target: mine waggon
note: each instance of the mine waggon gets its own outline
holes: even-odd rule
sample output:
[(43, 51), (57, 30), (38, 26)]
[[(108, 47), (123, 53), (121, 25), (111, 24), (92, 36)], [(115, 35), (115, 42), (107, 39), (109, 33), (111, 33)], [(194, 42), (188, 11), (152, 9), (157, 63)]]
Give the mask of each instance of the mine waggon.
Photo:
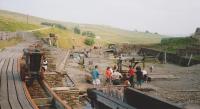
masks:
[(40, 49), (36, 48), (26, 48), (28, 49), (23, 49), (23, 53), (24, 53), (20, 64), (21, 70), (21, 77), (23, 81), (25, 81), (28, 86), (32, 84), (34, 80), (43, 80), (44, 76), (43, 74), (45, 70), (42, 66), (42, 61), (44, 57), (44, 54)]

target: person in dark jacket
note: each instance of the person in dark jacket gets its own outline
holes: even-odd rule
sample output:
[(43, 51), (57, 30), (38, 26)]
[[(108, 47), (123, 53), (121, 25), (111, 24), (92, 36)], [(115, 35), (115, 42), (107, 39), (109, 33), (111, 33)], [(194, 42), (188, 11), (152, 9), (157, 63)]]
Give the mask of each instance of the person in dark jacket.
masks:
[(137, 80), (137, 84), (139, 87), (140, 89), (143, 82), (143, 74), (141, 70), (141, 68), (142, 67), (138, 66), (136, 68), (136, 74)]

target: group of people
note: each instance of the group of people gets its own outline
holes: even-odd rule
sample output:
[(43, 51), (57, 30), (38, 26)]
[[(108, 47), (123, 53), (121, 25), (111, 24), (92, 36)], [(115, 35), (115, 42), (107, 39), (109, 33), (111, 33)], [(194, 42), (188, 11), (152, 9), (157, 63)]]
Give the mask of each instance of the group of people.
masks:
[[(121, 79), (122, 77), (121, 72), (120, 74), (117, 70), (117, 67), (115, 66), (114, 65), (113, 70), (111, 67), (107, 67), (105, 74), (106, 80), (107, 83), (115, 85), (119, 85), (121, 83)], [(101, 83), (100, 78), (99, 74), (100, 76), (100, 73), (98, 69), (98, 68), (97, 64), (92, 71), (91, 73), (92, 79), (92, 85), (93, 83), (94, 87), (98, 87)]]
[[(119, 72), (118, 71), (116, 66), (112, 67), (114, 68), (108, 67), (107, 67), (105, 72), (106, 84), (120, 85), (121, 84), (127, 85), (133, 87), (135, 86), (135, 84), (139, 87), (141, 88), (142, 83), (146, 81), (147, 81), (148, 77), (147, 75), (147, 71), (146, 70), (142, 70), (140, 66), (135, 67), (137, 68), (132, 68), (134, 67), (130, 65), (129, 68), (128, 72), (127, 73), (123, 75)], [(98, 86), (99, 86), (101, 82), (100, 81), (100, 76), (99, 78), (100, 73), (99, 72), (97, 64), (94, 69), (93, 69), (91, 73), (92, 77), (92, 81), (93, 85)]]
[(140, 66), (137, 66), (135, 70), (132, 66), (129, 66), (128, 77), (127, 75), (126, 81), (130, 81), (129, 82), (132, 88), (133, 87), (135, 86), (135, 83), (141, 88), (142, 83), (147, 79), (144, 78), (147, 78), (147, 71), (143, 70), (142, 70)]
[(106, 82), (110, 84), (117, 85), (119, 85), (121, 83), (121, 79), (122, 77), (121, 72), (120, 74), (117, 70), (117, 67), (115, 66), (114, 65), (113, 70), (111, 67), (107, 67), (105, 75), (106, 75)]

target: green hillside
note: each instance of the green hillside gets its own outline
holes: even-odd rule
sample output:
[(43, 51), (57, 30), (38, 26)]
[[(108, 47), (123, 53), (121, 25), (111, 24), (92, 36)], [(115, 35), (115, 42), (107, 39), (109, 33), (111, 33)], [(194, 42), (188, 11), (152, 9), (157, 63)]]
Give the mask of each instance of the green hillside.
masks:
[(200, 43), (197, 39), (190, 37), (176, 37), (172, 38), (164, 38), (162, 39), (160, 44), (156, 44), (153, 46), (152, 47), (152, 48), (160, 50), (162, 49), (166, 49), (168, 51), (166, 52), (176, 53), (176, 50), (179, 49), (184, 48), (193, 44), (197, 44)]
[[(101, 37), (96, 41), (102, 44), (103, 43), (127, 43), (140, 44), (144, 44), (159, 43), (161, 39), (161, 37), (165, 37), (163, 36), (158, 34), (154, 34), (142, 32), (137, 32), (125, 30), (108, 26), (96, 25), (84, 24), (80, 24), (68, 22), (63, 22), (51, 20), (41, 18), (32, 16), (28, 16), (29, 22), (29, 23), (36, 24), (40, 24), (43, 22), (47, 22), (61, 24), (65, 26), (66, 26), (69, 31), (73, 31), (73, 29), (75, 26), (79, 26), (82, 32), (83, 31), (91, 31), (97, 34), (95, 35)], [(0, 14), (1, 16), (5, 16), (10, 18), (14, 18), (19, 21), (26, 22), (27, 20), (27, 15), (22, 14), (8, 11), (2, 10), (0, 10)]]
[[(12, 32), (19, 31), (30, 30), (39, 28), (41, 26), (31, 24), (27, 24), (24, 22), (22, 22), (18, 21), (13, 18), (8, 17), (4, 16), (3, 17), (1, 13), (0, 16), (0, 31)], [(20, 37), (16, 37), (6, 40), (0, 40), (0, 49), (10, 46), (12, 46), (17, 44), (22, 41), (22, 38)]]
[(2, 17), (0, 13), (0, 31), (12, 31), (10, 32), (17, 31), (30, 30), (39, 28), (39, 26), (31, 24), (23, 23), (25, 22), (16, 21), (16, 20), (12, 18), (8, 18), (3, 16)]
[(146, 44), (159, 43), (161, 39), (162, 36), (158, 34), (147, 33), (141, 32), (136, 32), (132, 31), (124, 30), (117, 28), (110, 27), (108, 26), (92, 25), (82, 25), (80, 26), (81, 30), (86, 31), (91, 31), (95, 33), (96, 35), (100, 37), (100, 39), (104, 41), (104, 42), (113, 43), (125, 43), (142, 44)]

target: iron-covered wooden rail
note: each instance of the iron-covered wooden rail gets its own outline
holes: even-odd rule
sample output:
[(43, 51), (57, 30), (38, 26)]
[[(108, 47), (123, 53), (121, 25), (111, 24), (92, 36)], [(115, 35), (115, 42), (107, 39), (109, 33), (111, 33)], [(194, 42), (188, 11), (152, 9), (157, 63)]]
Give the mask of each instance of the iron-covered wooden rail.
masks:
[(88, 92), (88, 97), (90, 98), (92, 106), (96, 108), (94, 109), (182, 109), (182, 107), (176, 105), (160, 99), (150, 96), (147, 95), (135, 89), (131, 88), (126, 88), (124, 91), (124, 97), (123, 101), (121, 101), (114, 97), (104, 93), (98, 90), (92, 89), (88, 89), (87, 94)]
[(138, 109), (181, 109), (183, 108), (176, 105), (160, 99), (156, 98), (152, 96), (147, 95), (135, 89), (131, 88), (127, 88), (124, 93), (124, 98), (126, 103), (137, 108)]
[(94, 89), (88, 89), (87, 92), (89, 99), (90, 97), (92, 107), (94, 107), (96, 109), (136, 109), (136, 108), (125, 103), (120, 100), (117, 99), (111, 96), (107, 95), (104, 93), (100, 91), (98, 91)]

